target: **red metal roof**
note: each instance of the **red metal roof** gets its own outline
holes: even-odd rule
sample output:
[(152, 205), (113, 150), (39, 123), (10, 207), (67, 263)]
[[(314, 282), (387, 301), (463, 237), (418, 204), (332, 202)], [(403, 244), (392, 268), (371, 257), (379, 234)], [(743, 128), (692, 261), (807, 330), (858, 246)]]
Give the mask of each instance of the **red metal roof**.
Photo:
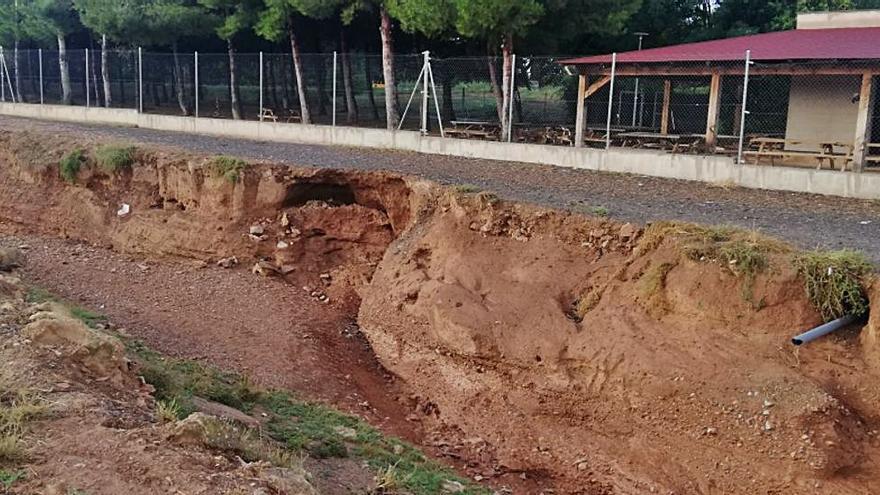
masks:
[[(806, 29), (775, 32), (669, 46), (617, 54), (617, 63), (703, 62), (744, 60), (745, 50), (751, 50), (751, 59), (757, 61), (852, 59), (880, 59), (880, 27), (863, 28)], [(580, 65), (607, 64), (611, 62), (611, 54), (566, 59), (559, 63), (566, 65)]]

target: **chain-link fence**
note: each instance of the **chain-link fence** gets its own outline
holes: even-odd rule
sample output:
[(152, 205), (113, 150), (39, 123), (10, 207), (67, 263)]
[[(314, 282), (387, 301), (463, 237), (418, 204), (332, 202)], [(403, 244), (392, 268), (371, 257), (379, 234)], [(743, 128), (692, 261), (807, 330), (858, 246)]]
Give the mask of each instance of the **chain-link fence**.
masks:
[[(873, 98), (873, 75), (878, 65), (872, 61), (747, 62), (745, 52), (741, 60), (613, 64), (586, 67), (562, 65), (560, 57), (512, 57), (512, 79), (505, 88), (503, 60), (498, 57), (461, 57), (440, 59), (418, 54), (395, 55), (394, 66), (396, 89), (390, 100), (397, 110), (397, 128), (456, 137), (572, 146), (578, 144), (579, 74), (584, 76), (582, 145), (600, 148), (619, 146), (682, 153), (730, 154), (742, 162), (845, 168), (848, 164), (880, 165), (880, 144), (871, 143), (871, 136), (880, 136), (880, 99)], [(381, 55), (356, 53), (301, 54), (296, 61), (290, 53), (160, 53), (135, 50), (69, 50), (62, 54), (55, 50), (5, 50), (0, 58), (0, 100), (17, 102), (101, 106), (137, 109), (147, 113), (386, 128), (386, 86)], [(503, 133), (502, 98), (512, 92), (510, 133)]]

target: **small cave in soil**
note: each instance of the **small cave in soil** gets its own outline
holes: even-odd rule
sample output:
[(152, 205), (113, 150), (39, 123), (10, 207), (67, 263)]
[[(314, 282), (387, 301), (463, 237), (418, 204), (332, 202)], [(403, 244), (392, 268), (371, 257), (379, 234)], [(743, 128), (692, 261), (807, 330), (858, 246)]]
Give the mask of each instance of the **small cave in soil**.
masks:
[(290, 185), (287, 190), (282, 206), (284, 208), (303, 206), (310, 201), (322, 201), (333, 206), (351, 205), (356, 203), (354, 189), (348, 184), (318, 183), (296, 183)]

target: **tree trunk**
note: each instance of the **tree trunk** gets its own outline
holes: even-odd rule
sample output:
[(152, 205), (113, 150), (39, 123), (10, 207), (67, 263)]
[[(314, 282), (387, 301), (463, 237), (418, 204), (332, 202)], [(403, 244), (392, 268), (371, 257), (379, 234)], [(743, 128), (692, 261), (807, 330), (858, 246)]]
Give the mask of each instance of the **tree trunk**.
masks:
[(399, 113), (396, 96), (396, 88), (394, 66), (393, 37), (391, 19), (389, 14), (384, 6), (380, 10), (380, 32), (382, 47), (384, 87), (386, 112), (386, 126), (388, 130), (396, 130), (399, 120)]
[(366, 84), (368, 85), (368, 98), (372, 112), (373, 118), (377, 122), (380, 118), (378, 108), (375, 99), (373, 85), (373, 81), (370, 61), (369, 60), (369, 55), (364, 55), (364, 68)]
[(91, 86), (94, 96), (95, 106), (102, 106), (101, 90), (98, 84), (98, 79), (96, 65), (94, 58), (94, 50), (89, 49), (91, 50), (89, 61), (89, 69), (91, 73), (92, 82)]
[(442, 91), (442, 98), (443, 100), (441, 108), (441, 114), (444, 121), (448, 122), (456, 119), (453, 103), (453, 82), (451, 77), (445, 71), (441, 81)]
[(108, 108), (112, 106), (111, 84), (110, 77), (108, 56), (108, 52), (107, 48), (108, 44), (106, 35), (103, 35), (101, 41), (101, 68), (104, 97), (104, 105)]
[(290, 110), (290, 85), (289, 76), (291, 71), (288, 70), (286, 62), (282, 60), (282, 62), (280, 70), (282, 86), (281, 99), (282, 97), (282, 105), (285, 110), (286, 111)]
[(505, 35), (505, 40), (502, 46), (503, 66), (503, 70), (502, 79), (503, 83), (502, 92), (503, 100), (502, 98), (501, 141), (505, 141), (512, 124), (509, 120), (509, 110), (512, 103), (511, 81), (513, 68), (512, 65), (512, 35)]
[(311, 115), (307, 97), (300, 50), (299, 44), (292, 25), (293, 21), (291, 19), (288, 24), (288, 31), (292, 53), (293, 69), (297, 95), (298, 96), (301, 118), (302, 124), (312, 124)]
[(19, 54), (19, 39), (14, 40), (13, 55), (14, 84), (15, 86), (15, 96), (14, 100), (18, 102), (22, 102), (21, 81), (20, 71)]
[(67, 56), (65, 35), (58, 33), (57, 38), (59, 53), (59, 66), (62, 91), (62, 104), (69, 105), (72, 103), (69, 67)]
[(175, 90), (177, 97), (178, 104), (183, 116), (188, 116), (190, 112), (187, 105), (183, 82), (183, 77), (179, 57), (177, 41), (172, 44), (174, 68)]
[(325, 89), (327, 80), (327, 71), (323, 60), (316, 64), (317, 72), (318, 111), (319, 115), (328, 115), (328, 106), (330, 106), (330, 102)]
[(267, 60), (269, 92), (270, 97), (272, 102), (272, 107), (276, 113), (278, 110), (277, 79), (276, 78), (276, 65), (270, 56)]
[(502, 116), (503, 110), (503, 96), (501, 86), (498, 80), (497, 71), (494, 59), (494, 55), (491, 47), (487, 59), (490, 83), (491, 88), (496, 101), (496, 111), (499, 123), (503, 120)]
[(237, 83), (237, 76), (235, 64), (235, 54), (234, 47), (231, 37), (227, 41), (229, 64), (229, 77), (231, 105), (232, 118), (236, 120), (242, 119), (242, 115), (239, 94), (239, 89)]
[(358, 111), (354, 93), (351, 61), (348, 53), (344, 26), (340, 31), (340, 45), (342, 61), (343, 82), (347, 114), (347, 124), (355, 124), (358, 119)]

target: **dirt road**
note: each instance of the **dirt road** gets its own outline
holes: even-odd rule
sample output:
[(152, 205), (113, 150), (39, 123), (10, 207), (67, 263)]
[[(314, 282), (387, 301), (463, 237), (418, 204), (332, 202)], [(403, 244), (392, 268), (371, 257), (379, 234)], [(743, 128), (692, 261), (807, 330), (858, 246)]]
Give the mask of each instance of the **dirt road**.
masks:
[(762, 231), (788, 240), (803, 248), (849, 248), (863, 250), (876, 262), (880, 262), (880, 252), (875, 248), (880, 240), (880, 202), (847, 199), (815, 195), (711, 186), (701, 183), (518, 163), (426, 155), (416, 153), (311, 145), (274, 143), (163, 132), (143, 129), (47, 122), (0, 116), (0, 129), (30, 129), (47, 133), (129, 140), (142, 143), (158, 144), (198, 151), (307, 166), (374, 170), (383, 169), (416, 175), (448, 184), (473, 184), (512, 200), (586, 211), (601, 207), (614, 219), (643, 223), (663, 219), (683, 220), (709, 224), (729, 224)]

